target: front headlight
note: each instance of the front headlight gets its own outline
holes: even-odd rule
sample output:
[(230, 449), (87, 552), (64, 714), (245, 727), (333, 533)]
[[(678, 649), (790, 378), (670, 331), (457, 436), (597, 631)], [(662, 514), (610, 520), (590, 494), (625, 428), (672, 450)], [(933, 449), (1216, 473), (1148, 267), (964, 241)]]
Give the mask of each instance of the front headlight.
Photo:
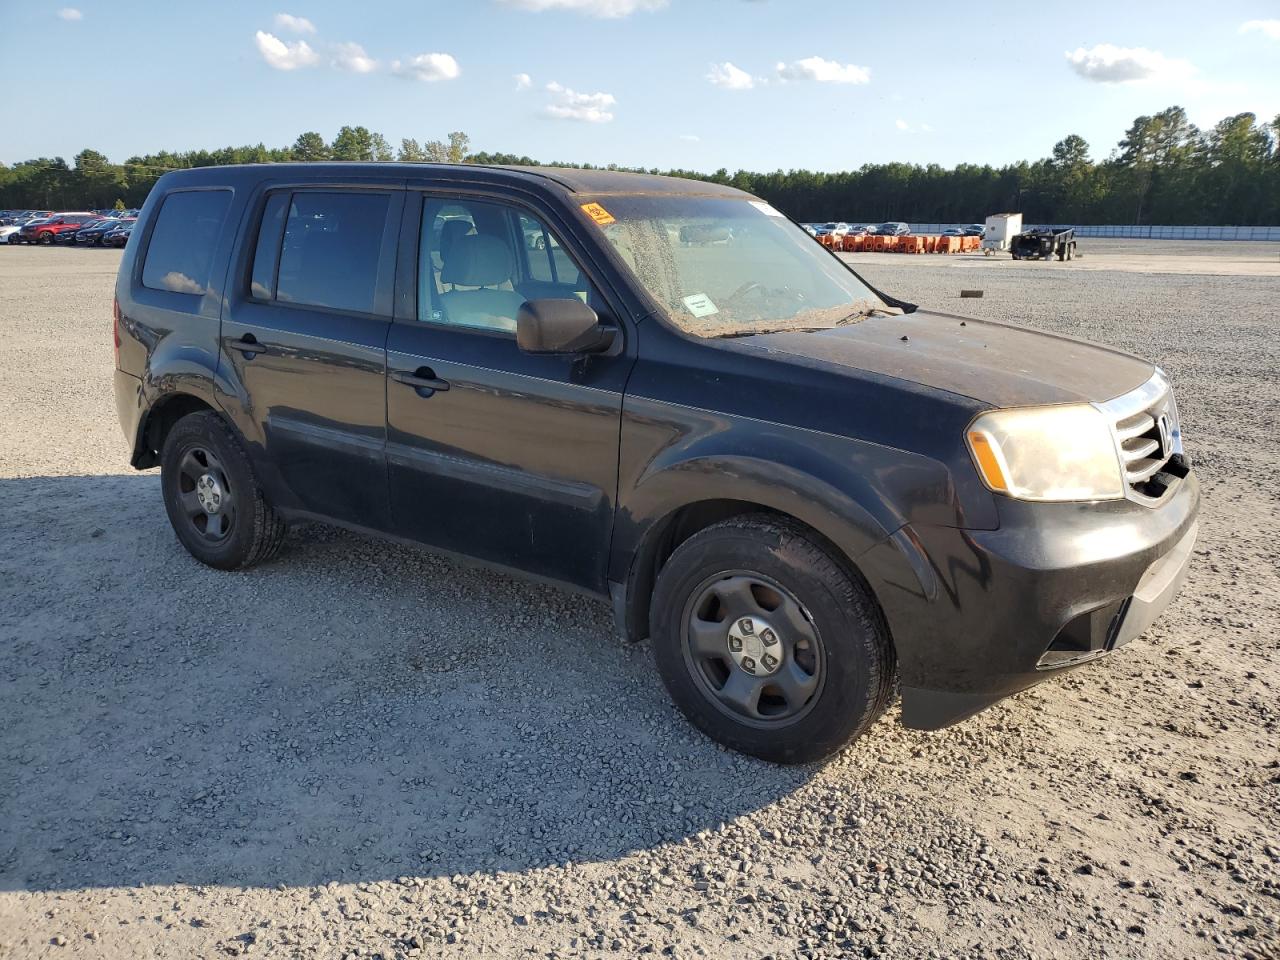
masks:
[(989, 489), (1023, 501), (1080, 501), (1124, 498), (1124, 484), (1112, 430), (1102, 413), (1088, 403), (990, 411), (976, 418), (967, 432), (968, 445), (981, 476)]

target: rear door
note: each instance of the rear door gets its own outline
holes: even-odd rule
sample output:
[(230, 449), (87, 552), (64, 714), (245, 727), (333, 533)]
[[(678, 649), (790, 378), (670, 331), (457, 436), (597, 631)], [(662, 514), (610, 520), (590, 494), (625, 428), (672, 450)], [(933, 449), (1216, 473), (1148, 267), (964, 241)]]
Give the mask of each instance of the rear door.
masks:
[(221, 328), (221, 364), (239, 390), (234, 402), (243, 432), (259, 445), (260, 470), (281, 506), (363, 526), (386, 529), (389, 517), (385, 467), (385, 399), (386, 345), (393, 296), (394, 252), (404, 192), (384, 184), (282, 187), (266, 191), (252, 207), (244, 246)]
[[(550, 211), (538, 211), (505, 196), (410, 192), (401, 243), (401, 303), (388, 340), (388, 470), (396, 531), (445, 549), (602, 592), (616, 492), (622, 390), (634, 358), (634, 342), (611, 296), (584, 268), (583, 252), (565, 247)], [(525, 299), (571, 296), (585, 300), (619, 332), (609, 353), (588, 356), (537, 356), (519, 350), (514, 333), (516, 312)]]

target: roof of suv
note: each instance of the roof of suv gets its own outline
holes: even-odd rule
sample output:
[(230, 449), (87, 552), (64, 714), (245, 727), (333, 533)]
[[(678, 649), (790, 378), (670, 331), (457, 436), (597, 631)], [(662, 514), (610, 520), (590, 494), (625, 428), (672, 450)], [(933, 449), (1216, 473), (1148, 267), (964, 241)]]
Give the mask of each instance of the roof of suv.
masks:
[(287, 170), (290, 176), (311, 177), (335, 173), (392, 179), (425, 177), (445, 179), (536, 182), (555, 185), (568, 192), (593, 196), (627, 194), (678, 194), (746, 198), (752, 196), (731, 186), (709, 182), (656, 175), (605, 170), (534, 166), (513, 166), (392, 162), (330, 162), (254, 164), (191, 168), (168, 175), (184, 180), (215, 180), (219, 174), (254, 172), (264, 177), (278, 176)]

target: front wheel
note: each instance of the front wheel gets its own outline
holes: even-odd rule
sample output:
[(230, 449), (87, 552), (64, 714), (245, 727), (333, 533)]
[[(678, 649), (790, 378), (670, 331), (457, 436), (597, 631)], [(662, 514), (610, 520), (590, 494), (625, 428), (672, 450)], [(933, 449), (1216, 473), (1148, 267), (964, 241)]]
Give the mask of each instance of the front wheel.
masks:
[(37, 242), (42, 245), (48, 245), (52, 244), (54, 235), (50, 232), (46, 232), (38, 233)]
[(246, 568), (270, 558), (278, 551), (285, 535), (285, 524), (267, 502), (253, 472), (252, 465), (238, 437), (221, 417), (211, 411), (184, 416), (171, 430), (164, 443), (161, 458), (161, 484), (164, 503), (173, 529), (180, 542), (196, 559), (218, 569)]
[(799, 763), (825, 759), (865, 732), (886, 708), (892, 696), (896, 662), (886, 626), (870, 590), (804, 530), (781, 518), (758, 514), (728, 520), (702, 530), (677, 548), (659, 574), (651, 608), (652, 640), (656, 665), (674, 702), (702, 732), (729, 747), (776, 763)]

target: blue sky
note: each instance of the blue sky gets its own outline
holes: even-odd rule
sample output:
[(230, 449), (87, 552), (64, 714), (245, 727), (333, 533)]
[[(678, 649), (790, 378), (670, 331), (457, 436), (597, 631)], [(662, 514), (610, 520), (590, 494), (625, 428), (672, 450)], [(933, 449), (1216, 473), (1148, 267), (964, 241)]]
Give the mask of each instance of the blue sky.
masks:
[(800, 0), (446, 0), (222, 2), (206, 5), (145, 0), (0, 0), (0, 58), (7, 76), (0, 100), (0, 161), (73, 154), (88, 145), (119, 161), (131, 153), (261, 142), (283, 146), (310, 128), (331, 139), (341, 124), (365, 124), (398, 145), (400, 138), (436, 139), (457, 128), (470, 133), (473, 148), (525, 153), (538, 159), (700, 169), (851, 168), (866, 162), (1001, 162), (1045, 156), (1060, 137), (1077, 132), (1104, 158), (1135, 116), (1180, 103), (1201, 126), (1246, 109), (1268, 119), (1280, 112), (1280, 3), (1092, 2), (1014, 4)]

